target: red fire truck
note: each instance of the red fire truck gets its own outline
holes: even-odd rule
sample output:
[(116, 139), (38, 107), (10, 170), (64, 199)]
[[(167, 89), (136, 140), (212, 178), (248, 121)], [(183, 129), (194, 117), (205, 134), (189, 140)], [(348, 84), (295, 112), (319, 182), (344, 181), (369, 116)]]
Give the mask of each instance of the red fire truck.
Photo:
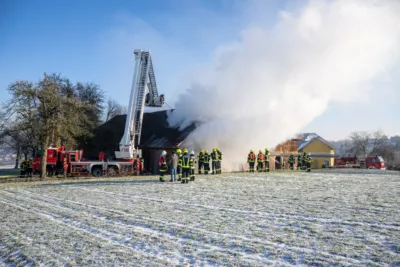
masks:
[[(134, 159), (129, 159), (121, 161), (107, 161), (104, 156), (104, 153), (100, 153), (98, 161), (89, 161), (83, 158), (83, 150), (66, 150), (63, 146), (59, 148), (55, 148), (51, 147), (47, 149), (47, 160), (46, 171), (49, 176), (61, 174), (63, 173), (64, 163), (64, 158), (66, 158), (68, 165), (67, 173), (73, 176), (78, 175), (87, 175), (100, 176), (106, 174), (110, 176), (126, 174), (124, 175), (133, 175), (134, 171), (133, 166)], [(33, 159), (33, 172), (37, 174), (41, 172), (41, 157)]]
[(349, 156), (342, 156), (334, 159), (334, 167), (337, 168), (358, 168), (375, 169), (379, 169), (384, 170), (386, 169), (384, 160), (381, 156), (375, 155), (377, 156), (369, 156), (362, 158), (360, 158), (354, 155), (353, 156), (347, 155)]

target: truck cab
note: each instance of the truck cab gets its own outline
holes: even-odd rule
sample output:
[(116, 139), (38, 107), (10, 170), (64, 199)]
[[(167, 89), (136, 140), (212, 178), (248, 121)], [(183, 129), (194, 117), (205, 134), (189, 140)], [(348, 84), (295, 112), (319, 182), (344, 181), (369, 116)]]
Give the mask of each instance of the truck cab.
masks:
[(384, 170), (386, 169), (384, 159), (380, 156), (369, 156), (365, 158), (365, 167), (368, 169), (379, 169)]

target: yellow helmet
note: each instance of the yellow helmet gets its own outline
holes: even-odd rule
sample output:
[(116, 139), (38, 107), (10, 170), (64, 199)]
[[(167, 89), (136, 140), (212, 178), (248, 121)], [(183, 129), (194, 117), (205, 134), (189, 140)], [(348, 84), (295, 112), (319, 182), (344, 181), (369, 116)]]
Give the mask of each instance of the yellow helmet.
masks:
[(265, 148), (265, 151), (269, 151), (268, 148)]
[(217, 151), (217, 149), (215, 148), (213, 148), (213, 151)]
[(199, 152), (204, 153), (204, 150), (203, 149)]
[(208, 150), (206, 148), (205, 153), (208, 153)]
[(260, 155), (262, 152), (261, 148), (259, 151)]
[(183, 153), (188, 153), (188, 150), (185, 148), (183, 151)]
[(216, 151), (219, 151), (221, 149), (217, 148), (216, 147)]
[(176, 151), (178, 154), (182, 153), (182, 150), (181, 149), (177, 149)]
[(250, 151), (252, 154), (253, 150), (253, 149), (251, 149)]

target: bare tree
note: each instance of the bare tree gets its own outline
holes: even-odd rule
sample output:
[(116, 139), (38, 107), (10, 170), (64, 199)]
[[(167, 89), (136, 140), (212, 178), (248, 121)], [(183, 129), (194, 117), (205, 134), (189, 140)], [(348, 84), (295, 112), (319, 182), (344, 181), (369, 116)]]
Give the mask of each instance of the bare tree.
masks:
[(122, 115), (127, 113), (127, 109), (115, 101), (116, 100), (109, 99), (107, 103), (107, 111), (105, 121), (106, 122), (118, 115)]
[(360, 131), (358, 132), (352, 132), (349, 137), (351, 141), (350, 147), (348, 150), (348, 152), (358, 155), (366, 156), (368, 153), (368, 147), (370, 142), (370, 138), (371, 134), (365, 131)]

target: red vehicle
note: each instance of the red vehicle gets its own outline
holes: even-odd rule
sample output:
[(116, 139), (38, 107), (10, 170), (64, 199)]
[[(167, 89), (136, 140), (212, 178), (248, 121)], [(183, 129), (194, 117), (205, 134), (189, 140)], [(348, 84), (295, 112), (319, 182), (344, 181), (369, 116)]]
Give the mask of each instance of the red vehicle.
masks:
[[(133, 160), (115, 161), (109, 161), (105, 160), (104, 153), (100, 153), (98, 161), (89, 161), (83, 158), (83, 150), (66, 150), (63, 146), (59, 148), (53, 148), (51, 147), (47, 149), (47, 160), (46, 171), (49, 176), (61, 174), (63, 173), (64, 156), (67, 158), (68, 168), (67, 172), (71, 175), (87, 175), (100, 176), (106, 174), (110, 175), (125, 174), (133, 175)], [(40, 173), (41, 157), (33, 159), (33, 173)]]
[(384, 170), (386, 169), (384, 159), (380, 156), (375, 155), (377, 156), (370, 156), (363, 158), (359, 158), (356, 156), (344, 156), (339, 158), (335, 158), (334, 163), (335, 168), (357, 168), (376, 169), (380, 169)]

